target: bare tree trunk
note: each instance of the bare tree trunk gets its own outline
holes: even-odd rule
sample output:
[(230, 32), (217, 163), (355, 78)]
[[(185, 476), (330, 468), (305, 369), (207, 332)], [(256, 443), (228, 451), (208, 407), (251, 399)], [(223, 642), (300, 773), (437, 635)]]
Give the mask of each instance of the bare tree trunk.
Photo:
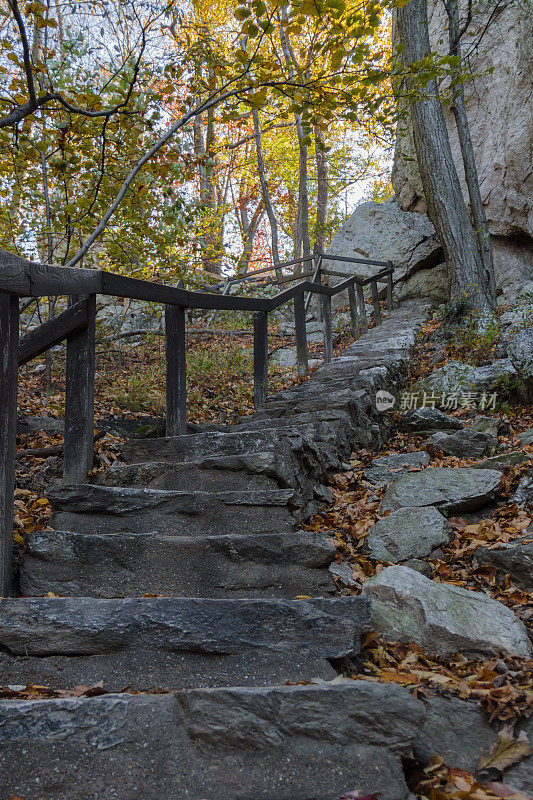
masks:
[(314, 125), (315, 151), (317, 173), (317, 201), (316, 218), (314, 236), (314, 245), (313, 252), (316, 254), (324, 250), (325, 232), (327, 217), (328, 185), (328, 172), (327, 157), (325, 149), (325, 140), (324, 133), (318, 125)]
[(221, 237), (217, 217), (216, 192), (214, 182), (213, 165), (205, 162), (213, 158), (214, 138), (214, 109), (209, 109), (207, 113), (207, 124), (204, 125), (203, 115), (199, 114), (194, 118), (193, 127), (193, 134), (195, 155), (199, 162), (200, 202), (213, 215), (204, 234), (199, 236), (202, 262), (202, 267), (207, 273), (220, 274), (221, 270), (220, 265)]
[[(493, 306), (495, 306), (496, 290), (492, 250), (489, 231), (481, 195), (475, 157), (466, 110), (463, 85), (460, 79), (460, 65), (455, 71), (456, 82), (452, 88), (454, 93), (452, 107), (460, 145), (465, 177), (469, 196), (471, 213), (487, 284), (492, 296)], [(459, 8), (457, 0), (444, 0), (449, 23), (450, 55), (457, 56), (461, 61), (461, 38)]]
[(262, 148), (262, 138), (261, 125), (258, 111), (254, 108), (252, 112), (257, 160), (258, 172), (261, 187), (263, 202), (269, 222), (271, 233), (271, 244), (273, 264), (276, 270), (277, 279), (281, 279), (281, 271), (278, 269), (280, 261), (279, 255), (278, 232), (277, 221), (271, 200), (269, 188), (265, 170), (265, 166)]
[(239, 220), (239, 224), (243, 241), (243, 251), (239, 259), (237, 267), (237, 275), (243, 275), (247, 274), (251, 257), (253, 252), (253, 243), (264, 213), (264, 205), (261, 199), (250, 220), (247, 209), (243, 208), (238, 214)]
[[(308, 167), (308, 152), (300, 114), (294, 113), (295, 118), (299, 149), (299, 168), (298, 201), (295, 224), (294, 258), (310, 258), (311, 252), (309, 233)], [(281, 45), (284, 57), (288, 67), (291, 80), (294, 76), (294, 68), (295, 60), (290, 43), (286, 35), (283, 25), (279, 24), (279, 32)], [(295, 272), (301, 271), (301, 266), (296, 265)], [(286, 17), (286, 12), (282, 9), (282, 17)]]
[(412, 0), (394, 12), (399, 42), (404, 47), (399, 58), (408, 73), (411, 68), (415, 75), (406, 81), (416, 154), (429, 214), (443, 247), (448, 267), (450, 293), (453, 298), (464, 296), (470, 308), (488, 311), (493, 308), (493, 300), (486, 278), (474, 233), (453, 160), (442, 107), (439, 98), (436, 80), (430, 80), (424, 88), (424, 95), (420, 94), (416, 73), (416, 63), (430, 54), (430, 47), (427, 18), (427, 0)]

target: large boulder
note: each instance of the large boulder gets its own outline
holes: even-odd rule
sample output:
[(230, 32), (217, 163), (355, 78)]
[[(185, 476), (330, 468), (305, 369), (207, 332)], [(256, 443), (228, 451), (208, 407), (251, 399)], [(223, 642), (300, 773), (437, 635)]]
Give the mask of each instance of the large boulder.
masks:
[(391, 486), (385, 491), (380, 508), (382, 513), (408, 507), (433, 506), (443, 511), (454, 512), (473, 511), (481, 507), (493, 499), (500, 484), (501, 473), (495, 470), (464, 468), (430, 468), (418, 472), (404, 474)]
[[(337, 231), (327, 250), (327, 254), (359, 258), (365, 258), (392, 262), (395, 269), (394, 282), (408, 278), (419, 270), (432, 268), (440, 263), (442, 251), (431, 222), (425, 217), (419, 214), (403, 212), (393, 200), (384, 203), (368, 202), (358, 206), (346, 223)], [(326, 261), (325, 266), (331, 265), (334, 270), (351, 274), (356, 273), (364, 278), (368, 277), (380, 271), (381, 267), (368, 265)]]
[(417, 433), (432, 430), (440, 431), (445, 430), (460, 430), (463, 426), (461, 421), (453, 417), (448, 415), (436, 408), (427, 406), (411, 410), (404, 417), (401, 424), (402, 429), (409, 432)]
[(434, 303), (439, 304), (446, 303), (449, 298), (447, 267), (445, 262), (434, 267), (426, 269), (420, 269), (399, 284), (395, 289), (393, 295), (395, 300), (402, 301), (409, 299), (426, 298)]
[(496, 655), (500, 653), (530, 657), (532, 650), (526, 628), (510, 609), (482, 593), (470, 591), (454, 585), (434, 582), (416, 571), (404, 566), (390, 566), (365, 582), (362, 591), (372, 602), (372, 624), (375, 630), (384, 635), (388, 640), (404, 642), (416, 642), (425, 650), (445, 659), (457, 652), (473, 657)]
[(403, 508), (378, 521), (370, 530), (366, 540), (367, 545), (373, 558), (393, 563), (401, 562), (430, 555), (433, 551), (449, 541), (452, 527), (442, 514), (432, 507), (414, 508)]
[[(498, 9), (497, 23), (494, 18), (496, 0), (474, 5), (472, 20), (462, 46), (475, 79), (465, 83), (466, 108), (476, 160), (481, 192), (492, 240), (497, 282), (507, 297), (513, 297), (533, 279), (533, 197), (531, 164), (532, 160), (533, 126), (530, 107), (533, 60), (530, 43), (533, 32), (533, 16), (526, 4), (509, 4)], [(392, 180), (398, 204), (406, 211), (426, 211), (426, 206), (414, 146), (412, 131), (408, 123), (400, 124)], [(435, 0), (428, 0), (428, 18), (431, 43), (438, 52), (448, 55), (447, 19), (443, 4)], [(460, 147), (451, 105), (447, 102), (443, 107), (453, 156), (465, 198), (468, 200)], [(460, 0), (461, 12), (466, 15), (466, 0)]]

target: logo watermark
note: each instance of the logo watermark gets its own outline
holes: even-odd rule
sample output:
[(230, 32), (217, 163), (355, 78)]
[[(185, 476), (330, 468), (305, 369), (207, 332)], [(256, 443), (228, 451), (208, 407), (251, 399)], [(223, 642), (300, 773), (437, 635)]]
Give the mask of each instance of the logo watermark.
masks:
[(375, 397), (375, 401), (378, 411), (385, 411), (389, 410), (395, 406), (396, 400), (395, 396), (388, 392), (384, 390), (378, 390)]
[[(497, 403), (497, 392), (492, 393), (469, 391), (461, 391), (434, 393), (424, 391), (416, 392), (403, 391), (399, 398), (398, 410), (403, 411), (413, 410), (419, 408), (431, 408), (446, 411), (451, 411), (461, 409), (478, 409), (484, 411), (495, 410)], [(383, 412), (393, 409), (397, 400), (396, 396), (384, 390), (376, 391), (375, 402), (377, 410)]]

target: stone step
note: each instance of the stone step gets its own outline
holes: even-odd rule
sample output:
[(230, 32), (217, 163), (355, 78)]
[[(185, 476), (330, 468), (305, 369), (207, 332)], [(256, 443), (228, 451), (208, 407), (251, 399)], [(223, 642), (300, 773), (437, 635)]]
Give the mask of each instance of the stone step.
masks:
[(198, 462), (208, 458), (247, 456), (258, 453), (273, 453), (286, 460), (294, 459), (294, 454), (303, 449), (303, 442), (300, 432), (281, 429), (274, 432), (270, 429), (258, 430), (245, 429), (238, 431), (215, 431), (154, 439), (134, 440), (127, 443), (123, 449), (123, 460), (127, 463), (154, 461)]
[(258, 685), (334, 677), (339, 661), (352, 658), (359, 652), (361, 633), (369, 628), (370, 601), (361, 597), (305, 600), (152, 598), (118, 599), (72, 598), (0, 598), (0, 673), (4, 684), (36, 683), (58, 688), (83, 684), (93, 685), (100, 681), (108, 690), (118, 690), (127, 685), (140, 690), (158, 687), (174, 688), (195, 686)]
[(100, 486), (89, 484), (57, 484), (46, 492), (54, 510), (50, 524), (54, 529), (85, 533), (138, 533), (154, 532), (177, 535), (218, 535), (237, 534), (246, 531), (264, 533), (288, 532), (294, 528), (295, 520), (290, 511), (290, 503), (295, 493), (290, 489), (251, 491), (201, 492), (188, 492)]
[(141, 596), (146, 593), (183, 597), (295, 597), (299, 595), (323, 596), (334, 591), (333, 582), (327, 568), (334, 559), (335, 548), (325, 535), (301, 531), (278, 534), (245, 534), (218, 536), (166, 536), (154, 533), (116, 534), (77, 533), (60, 531), (36, 531), (25, 535), (25, 550), (20, 570), (20, 593), (26, 596), (44, 595), (50, 592), (64, 596), (118, 597)]
[(191, 492), (200, 491), (215, 492), (234, 490), (236, 484), (242, 490), (250, 491), (275, 490), (283, 486), (282, 476), (276, 469), (275, 461), (272, 453), (259, 453), (243, 456), (230, 456), (190, 463), (184, 462), (170, 463), (166, 461), (138, 462), (131, 464), (116, 462), (109, 468), (95, 476), (95, 484), (100, 486), (119, 487), (137, 487)]
[(409, 795), (400, 760), (411, 755), (412, 744), (424, 721), (425, 706), (403, 687), (348, 680), (336, 685), (280, 686), (264, 688), (194, 689), (155, 695), (110, 694), (98, 697), (0, 701), (0, 782), (6, 792), (30, 800), (66, 800), (96, 798), (119, 800), (149, 800), (157, 797), (179, 800), (335, 800), (351, 791), (385, 800), (405, 800)]
[(327, 470), (338, 468), (341, 460), (351, 453), (350, 418), (343, 409), (329, 410), (326, 402), (322, 415), (303, 414), (296, 424), (285, 420), (249, 420), (233, 429), (220, 429), (218, 425), (212, 430), (189, 435), (148, 440), (131, 441), (123, 449), (122, 460), (127, 463), (163, 462), (196, 464), (200, 469), (227, 469), (266, 475), (275, 479), (282, 486), (291, 486), (295, 488), (306, 479), (319, 480)]

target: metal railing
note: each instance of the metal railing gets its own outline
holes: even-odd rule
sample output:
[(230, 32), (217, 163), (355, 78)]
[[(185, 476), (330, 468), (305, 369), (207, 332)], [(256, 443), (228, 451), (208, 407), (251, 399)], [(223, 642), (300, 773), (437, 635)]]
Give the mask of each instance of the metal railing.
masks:
[[(367, 331), (368, 321), (363, 290), (370, 285), (375, 325), (381, 322), (378, 283), (385, 283), (388, 308), (392, 308), (393, 266), (388, 262), (321, 254), (313, 261), (312, 280), (302, 280), (302, 274), (290, 277), (294, 284), (270, 298), (233, 296), (222, 293), (194, 292), (96, 270), (76, 269), (38, 264), (0, 250), (0, 595), (9, 594), (11, 584), (14, 480), (16, 437), (18, 367), (66, 339), (66, 373), (64, 451), (64, 479), (70, 482), (82, 482), (92, 467), (93, 457), (96, 309), (96, 294), (161, 303), (165, 308), (166, 362), (166, 429), (167, 437), (186, 433), (186, 336), (185, 315), (186, 309), (252, 311), (254, 315), (254, 403), (257, 408), (266, 401), (268, 377), (268, 314), (288, 302), (294, 301), (295, 336), (299, 372), (304, 375), (308, 370), (306, 315), (308, 299), (314, 294), (320, 298), (324, 341), (324, 362), (330, 362), (333, 357), (331, 298), (347, 290), (354, 336)], [(65, 311), (19, 338), (19, 300), (24, 297), (67, 296), (69, 305)], [(366, 279), (325, 269), (322, 265), (325, 260), (382, 267), (379, 272)], [(343, 278), (334, 286), (323, 285), (322, 280), (327, 274)]]

